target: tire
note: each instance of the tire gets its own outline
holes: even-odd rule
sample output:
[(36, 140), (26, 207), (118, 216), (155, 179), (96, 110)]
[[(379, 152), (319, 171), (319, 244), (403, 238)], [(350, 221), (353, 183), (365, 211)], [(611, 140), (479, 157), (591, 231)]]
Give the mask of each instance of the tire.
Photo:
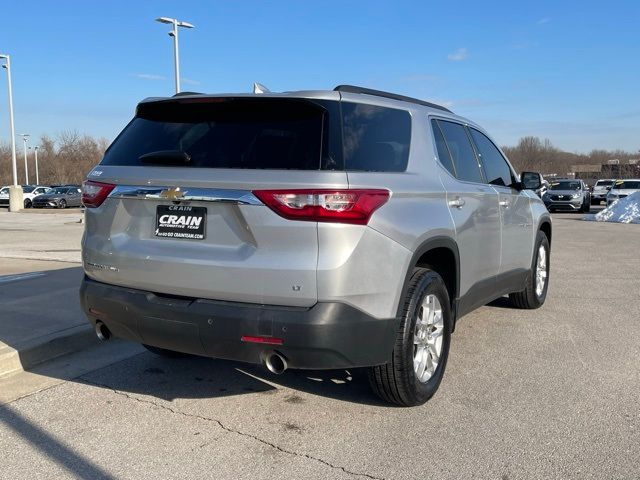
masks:
[[(442, 278), (435, 272), (425, 268), (416, 268), (413, 273), (403, 303), (400, 322), (390, 363), (369, 368), (369, 381), (373, 391), (384, 401), (406, 407), (422, 405), (435, 394), (443, 377), (448, 356), (453, 323), (448, 292)], [(422, 323), (424, 330), (417, 332), (419, 315), (425, 314), (430, 306), (437, 307), (434, 297), (440, 305), (440, 316), (427, 316), (436, 324), (436, 318), (441, 326), (426, 328), (428, 323)], [(424, 375), (421, 381), (414, 367), (414, 356), (420, 351), (424, 352)], [(427, 360), (433, 358), (432, 349), (437, 349), (438, 341), (440, 346), (439, 362), (431, 373), (426, 366), (431, 365)], [(414, 344), (415, 340), (423, 342), (421, 346)], [(434, 303), (423, 305), (430, 298)], [(428, 341), (436, 342), (432, 345), (427, 347)], [(433, 335), (438, 331), (440, 335)]]
[(591, 207), (591, 202), (587, 202), (584, 207), (584, 213), (590, 213)]
[(147, 350), (159, 356), (167, 358), (180, 358), (189, 356), (188, 354), (181, 352), (174, 351), (153, 346), (144, 344), (142, 344)]
[(59, 203), (59, 204), (58, 208), (63, 209), (65, 209), (67, 205), (66, 201), (63, 199), (61, 199)]
[[(525, 309), (536, 309), (543, 305), (546, 299), (549, 283), (550, 251), (550, 247), (548, 239), (544, 232), (538, 230), (535, 246), (531, 269), (527, 279), (526, 288), (520, 292), (511, 293), (509, 297), (512, 303), (516, 308)], [(536, 292), (537, 267), (539, 260), (541, 248), (544, 248), (545, 254), (544, 264), (545, 270), (544, 284), (540, 293)]]
[(32, 208), (32, 201), (29, 199), (25, 199), (24, 202), (24, 208), (27, 209)]

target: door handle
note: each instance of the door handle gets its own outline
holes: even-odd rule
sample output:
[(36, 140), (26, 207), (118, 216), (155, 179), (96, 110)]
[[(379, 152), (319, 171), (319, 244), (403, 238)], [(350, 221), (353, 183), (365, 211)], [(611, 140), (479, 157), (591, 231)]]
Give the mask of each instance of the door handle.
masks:
[(499, 203), (499, 205), (505, 207), (509, 207), (510, 203), (510, 201), (508, 200), (500, 200)]
[(457, 198), (453, 200), (449, 200), (448, 203), (449, 206), (454, 207), (459, 209), (463, 207), (465, 204), (466, 203), (465, 200), (459, 197), (457, 197)]

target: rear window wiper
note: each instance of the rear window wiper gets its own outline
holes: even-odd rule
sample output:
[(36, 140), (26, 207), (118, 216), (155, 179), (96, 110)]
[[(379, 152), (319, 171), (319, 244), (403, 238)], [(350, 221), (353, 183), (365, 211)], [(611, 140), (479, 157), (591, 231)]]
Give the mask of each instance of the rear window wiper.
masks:
[(137, 158), (143, 163), (152, 164), (175, 165), (183, 165), (191, 163), (191, 156), (185, 152), (180, 150), (162, 150), (147, 153), (140, 156)]

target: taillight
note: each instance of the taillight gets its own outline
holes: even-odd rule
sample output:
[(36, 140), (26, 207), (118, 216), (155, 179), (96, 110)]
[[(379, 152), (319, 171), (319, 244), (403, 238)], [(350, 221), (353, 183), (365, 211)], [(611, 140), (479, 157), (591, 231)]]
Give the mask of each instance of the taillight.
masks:
[(91, 181), (88, 180), (83, 183), (82, 190), (82, 203), (88, 208), (93, 208), (98, 207), (102, 204), (109, 194), (115, 187), (115, 185)]
[(280, 216), (289, 219), (322, 222), (331, 222), (366, 225), (374, 211), (388, 201), (390, 194), (389, 190), (374, 189), (326, 190), (261, 190), (253, 191), (253, 194)]

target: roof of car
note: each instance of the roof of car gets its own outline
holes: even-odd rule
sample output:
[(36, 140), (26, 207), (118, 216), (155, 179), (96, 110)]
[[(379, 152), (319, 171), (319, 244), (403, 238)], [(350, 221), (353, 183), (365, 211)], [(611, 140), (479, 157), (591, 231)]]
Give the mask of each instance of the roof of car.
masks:
[(223, 93), (209, 94), (194, 92), (181, 92), (170, 97), (151, 97), (144, 99), (141, 103), (161, 101), (169, 101), (177, 99), (208, 98), (222, 98), (226, 97), (243, 98), (259, 97), (292, 98), (310, 98), (334, 100), (338, 100), (345, 97), (353, 99), (352, 95), (371, 97), (381, 99), (386, 99), (407, 104), (418, 105), (442, 112), (452, 114), (451, 110), (441, 105), (415, 98), (384, 91), (351, 85), (339, 85), (331, 90), (309, 90), (278, 92), (252, 93)]

